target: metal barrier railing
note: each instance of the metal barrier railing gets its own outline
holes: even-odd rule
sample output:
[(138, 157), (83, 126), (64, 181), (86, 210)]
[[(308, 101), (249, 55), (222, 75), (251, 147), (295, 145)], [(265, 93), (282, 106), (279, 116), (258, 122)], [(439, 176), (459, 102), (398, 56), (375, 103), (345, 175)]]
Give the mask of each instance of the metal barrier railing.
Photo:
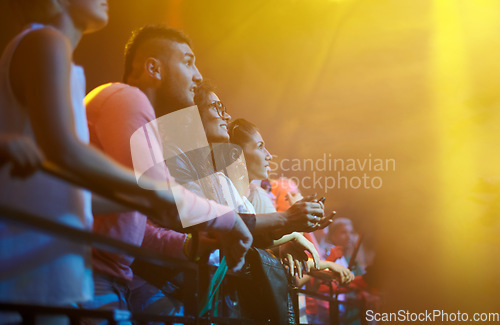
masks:
[[(365, 318), (362, 316), (365, 310), (365, 306), (362, 301), (356, 300), (340, 300), (338, 295), (345, 292), (339, 292), (335, 290), (331, 282), (327, 283), (323, 283), (329, 285), (329, 291), (328, 295), (315, 292), (315, 291), (305, 289), (295, 288), (296, 294), (303, 294), (307, 296), (311, 297), (317, 300), (321, 300), (329, 302), (329, 324), (341, 324), (340, 306), (342, 305), (347, 308), (351, 307), (358, 308), (361, 312), (360, 316), (359, 321), (361, 325), (366, 325), (368, 324)], [(298, 325), (325, 325), (323, 324), (301, 323)], [(311, 277), (315, 277), (312, 273)], [(348, 322), (350, 324), (352, 320)]]
[[(68, 316), (71, 324), (78, 324), (82, 318), (95, 318), (107, 320), (109, 324), (117, 324), (121, 321), (132, 320), (139, 324), (155, 321), (168, 323), (199, 324), (208, 324), (212, 323), (223, 324), (254, 324), (252, 320), (208, 316), (198, 318), (200, 293), (205, 284), (199, 282), (199, 265), (195, 263), (168, 257), (160, 253), (152, 251), (111, 238), (68, 226), (30, 214), (5, 207), (0, 206), (0, 218), (16, 225), (33, 229), (63, 238), (71, 241), (116, 253), (128, 255), (163, 267), (181, 269), (184, 273), (184, 278), (190, 280), (183, 283), (183, 302), (185, 316), (168, 316), (143, 313), (134, 313), (124, 310), (95, 310), (8, 303), (0, 303), (0, 311), (14, 311), (20, 313), (23, 319), (23, 324), (35, 324), (35, 315), (51, 315), (55, 314)], [(228, 276), (235, 276), (233, 273)]]
[[(200, 288), (206, 287), (207, 278), (201, 284), (199, 275), (200, 265), (195, 263), (166, 256), (160, 253), (129, 244), (115, 239), (65, 225), (30, 214), (5, 207), (0, 206), (0, 218), (11, 223), (43, 232), (85, 245), (90, 245), (96, 248), (120, 254), (128, 255), (144, 261), (168, 268), (181, 269), (189, 281), (184, 281), (183, 289), (184, 297), (183, 302), (186, 316), (170, 316), (141, 313), (132, 313), (126, 310), (95, 310), (6, 303), (0, 303), (0, 311), (17, 311), (23, 318), (23, 324), (35, 324), (35, 315), (51, 315), (56, 314), (68, 316), (71, 325), (80, 323), (81, 318), (93, 318), (107, 320), (109, 324), (113, 325), (125, 320), (133, 320), (138, 324), (154, 321), (158, 322), (192, 324), (254, 324), (252, 320), (221, 317), (198, 317)], [(304, 294), (320, 300), (329, 301), (330, 319), (333, 320), (332, 324), (338, 323), (339, 312), (338, 308), (339, 302), (331, 288), (329, 296), (302, 289), (294, 288), (294, 292)], [(206, 264), (205, 271), (209, 271)], [(236, 276), (232, 274), (228, 276)]]
[[(183, 282), (183, 292), (184, 316), (169, 316), (144, 313), (131, 312), (127, 310), (94, 310), (78, 308), (70, 308), (23, 304), (5, 303), (0, 302), (0, 311), (11, 311), (18, 312), (23, 319), (23, 324), (34, 325), (36, 315), (66, 315), (72, 324), (80, 324), (80, 320), (84, 318), (93, 318), (107, 320), (110, 325), (118, 324), (122, 321), (133, 321), (138, 324), (146, 324), (150, 322), (155, 322), (191, 324), (257, 324), (253, 321), (248, 319), (206, 316), (200, 318), (197, 314), (200, 309), (200, 294), (208, 285), (208, 274), (200, 278), (200, 267), (208, 273), (208, 266), (166, 256), (160, 253), (146, 249), (108, 237), (72, 227), (31, 214), (16, 210), (8, 207), (0, 206), (0, 219), (19, 226), (29, 228), (84, 245), (88, 245), (99, 249), (130, 256), (163, 267), (184, 271), (184, 279), (191, 279)], [(138, 207), (134, 202), (125, 197), (118, 196), (114, 193), (107, 193), (92, 186), (86, 182), (60, 170), (56, 166), (45, 163), (42, 169), (52, 175), (77, 186), (84, 187), (109, 199), (134, 208)], [(334, 323), (338, 323), (338, 301), (331, 290), (330, 296), (321, 295), (310, 291), (294, 288), (294, 295), (297, 300), (297, 292), (330, 302), (330, 318)], [(234, 274), (228, 274), (228, 276), (239, 276)]]
[[(331, 324), (339, 324), (339, 302), (336, 295), (333, 290), (332, 286), (330, 284), (330, 294), (328, 295), (320, 294), (316, 292), (304, 289), (299, 288), (295, 289), (297, 293), (301, 293), (307, 296), (320, 300), (327, 301), (329, 304), (329, 318)], [(299, 325), (303, 325), (302, 323)]]
[[(197, 324), (213, 323), (226, 324), (254, 324), (249, 320), (208, 316), (198, 317), (200, 298), (200, 294), (208, 284), (208, 275), (204, 281), (200, 281), (199, 265), (195, 263), (165, 256), (165, 255), (108, 237), (72, 227), (34, 215), (0, 205), (0, 218), (10, 223), (42, 232), (84, 245), (88, 245), (99, 249), (130, 256), (166, 268), (184, 271), (184, 278), (190, 281), (184, 281), (182, 289), (183, 294), (184, 316), (167, 316), (142, 313), (132, 313), (126, 310), (92, 310), (76, 308), (51, 307), (47, 306), (7, 303), (0, 303), (0, 311), (14, 311), (20, 313), (23, 319), (23, 324), (35, 324), (35, 315), (50, 315), (57, 314), (67, 316), (72, 324), (79, 324), (81, 318), (96, 318), (108, 320), (108, 324), (116, 324), (127, 319), (139, 324), (144, 324), (151, 321), (170, 323)], [(149, 212), (129, 198), (118, 194), (103, 190), (78, 177), (67, 172), (48, 162), (44, 162), (40, 169), (47, 173), (71, 184), (88, 189), (94, 193), (123, 205), (147, 214)], [(233, 273), (228, 276), (235, 276)]]

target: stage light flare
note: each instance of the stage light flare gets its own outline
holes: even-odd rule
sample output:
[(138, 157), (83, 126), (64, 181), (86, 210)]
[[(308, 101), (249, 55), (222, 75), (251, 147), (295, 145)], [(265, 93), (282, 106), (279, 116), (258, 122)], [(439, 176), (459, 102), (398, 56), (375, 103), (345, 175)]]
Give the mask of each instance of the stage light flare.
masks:
[[(442, 263), (438, 269), (444, 273), (442, 278), (450, 289), (456, 287), (457, 283), (470, 280), (464, 264), (475, 265), (478, 271), (478, 275), (484, 279), (476, 285), (488, 286), (487, 278), (495, 278), (485, 265), (492, 265), (491, 260), (494, 255), (495, 241), (491, 229), (498, 228), (498, 221), (486, 225), (483, 216), (492, 198), (478, 192), (478, 187), (485, 179), (498, 180), (498, 150), (494, 150), (499, 135), (498, 131), (494, 131), (488, 120), (478, 118), (484, 108), (483, 96), (490, 97), (495, 88), (498, 92), (499, 68), (482, 71), (476, 67), (483, 57), (488, 60), (489, 53), (499, 53), (499, 42), (488, 42), (498, 28), (498, 18), (490, 13), (499, 11), (499, 3), (494, 1), (461, 2), (434, 0), (433, 5), (434, 17), (434, 27), (430, 71), (430, 86), (435, 110), (436, 132), (440, 150), (437, 158), (440, 173), (434, 184), (428, 184), (439, 188), (438, 211), (436, 224), (439, 228), (442, 238), (441, 244), (438, 248)], [(493, 111), (489, 117), (498, 120), (498, 113)]]

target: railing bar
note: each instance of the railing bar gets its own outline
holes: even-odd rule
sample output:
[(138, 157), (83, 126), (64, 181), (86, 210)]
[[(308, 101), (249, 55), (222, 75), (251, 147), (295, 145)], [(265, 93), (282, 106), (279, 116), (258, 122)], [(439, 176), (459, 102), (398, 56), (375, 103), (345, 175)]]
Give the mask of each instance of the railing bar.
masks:
[(261, 323), (259, 323), (249, 319), (238, 318), (220, 317), (215, 317), (212, 316), (208, 317), (201, 317), (200, 320), (202, 324), (216, 323), (217, 324), (247, 324), (251, 325), (253, 324), (257, 325)]
[(60, 179), (77, 187), (81, 187), (115, 202), (141, 212), (147, 215), (152, 213), (153, 211), (137, 203), (132, 199), (126, 196), (119, 193), (108, 190), (98, 187), (79, 177), (64, 170), (58, 166), (54, 164), (49, 161), (44, 161), (41, 166), (41, 170), (48, 174)]
[(68, 240), (90, 245), (97, 248), (117, 253), (125, 254), (137, 258), (159, 265), (169, 267), (175, 267), (193, 270), (197, 267), (194, 263), (187, 261), (180, 260), (166, 256), (160, 253), (152, 251), (111, 238), (61, 224), (57, 222), (6, 207), (0, 206), (0, 218), (9, 220), (10, 222), (36, 229), (62, 237)]
[(298, 293), (302, 293), (308, 296), (310, 296), (321, 300), (330, 301), (336, 301), (336, 299), (328, 296), (312, 292), (307, 290), (301, 289), (296, 289)]
[(179, 316), (159, 315), (144, 313), (133, 313), (129, 316), (125, 318), (119, 319), (115, 318), (118, 310), (79, 309), (81, 308), (59, 307), (34, 305), (5, 303), (0, 303), (0, 310), (9, 311), (14, 311), (18, 312), (22, 315), (24, 323), (34, 322), (36, 315), (62, 315), (67, 316), (70, 320), (71, 324), (79, 324), (78, 320), (82, 318), (103, 319), (113, 322), (128, 320), (134, 320), (142, 322), (160, 321), (167, 322), (181, 322), (187, 324), (194, 324), (197, 318), (190, 316)]
[(113, 310), (101, 310), (95, 309), (95, 310), (75, 308), (65, 307), (61, 307), (45, 306), (24, 304), (4, 303), (0, 303), (0, 310), (6, 311), (8, 310), (12, 311), (16, 311), (23, 315), (25, 313), (29, 310), (30, 313), (29, 316), (33, 317), (33, 313), (41, 315), (47, 315), (54, 314), (65, 315), (69, 317), (89, 317), (94, 318), (113, 319), (115, 311)]
[(136, 312), (131, 314), (131, 320), (137, 321), (141, 323), (144, 322), (158, 321), (165, 322), (181, 322), (189, 324), (194, 324), (196, 320), (196, 318), (192, 316), (187, 315), (187, 316), (160, 315), (152, 314), (141, 312)]

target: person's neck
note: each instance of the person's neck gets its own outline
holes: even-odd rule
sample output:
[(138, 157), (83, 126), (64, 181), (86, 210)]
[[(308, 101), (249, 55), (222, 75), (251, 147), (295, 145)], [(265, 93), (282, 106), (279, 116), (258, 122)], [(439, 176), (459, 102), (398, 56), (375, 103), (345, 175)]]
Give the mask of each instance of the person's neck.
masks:
[(83, 34), (83, 30), (77, 27), (74, 22), (71, 18), (68, 13), (63, 13), (58, 16), (54, 21), (49, 24), (53, 26), (63, 33), (69, 39), (71, 46), (73, 52), (81, 40)]
[(155, 112), (157, 118), (175, 111), (181, 108), (179, 107), (175, 107), (175, 105), (166, 105), (160, 102), (158, 98), (157, 89), (150, 87), (146, 86), (140, 82), (134, 81), (130, 81), (126, 84), (139, 88), (146, 96), (149, 100)]
[(161, 104), (157, 101), (153, 103), (153, 107), (155, 111), (157, 117), (160, 117), (173, 112), (181, 109), (183, 107), (179, 107), (174, 105), (169, 105)]

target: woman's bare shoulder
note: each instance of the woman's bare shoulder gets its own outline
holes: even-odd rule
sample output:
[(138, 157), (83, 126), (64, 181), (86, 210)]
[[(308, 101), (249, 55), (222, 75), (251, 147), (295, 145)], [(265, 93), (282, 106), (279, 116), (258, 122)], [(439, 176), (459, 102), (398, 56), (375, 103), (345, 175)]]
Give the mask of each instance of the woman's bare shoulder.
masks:
[(41, 27), (28, 32), (20, 41), (14, 53), (14, 59), (20, 57), (24, 59), (30, 58), (30, 62), (37, 62), (38, 60), (51, 59), (60, 60), (62, 55), (66, 56), (71, 55), (71, 45), (68, 38), (60, 31), (58, 29), (50, 27)]

